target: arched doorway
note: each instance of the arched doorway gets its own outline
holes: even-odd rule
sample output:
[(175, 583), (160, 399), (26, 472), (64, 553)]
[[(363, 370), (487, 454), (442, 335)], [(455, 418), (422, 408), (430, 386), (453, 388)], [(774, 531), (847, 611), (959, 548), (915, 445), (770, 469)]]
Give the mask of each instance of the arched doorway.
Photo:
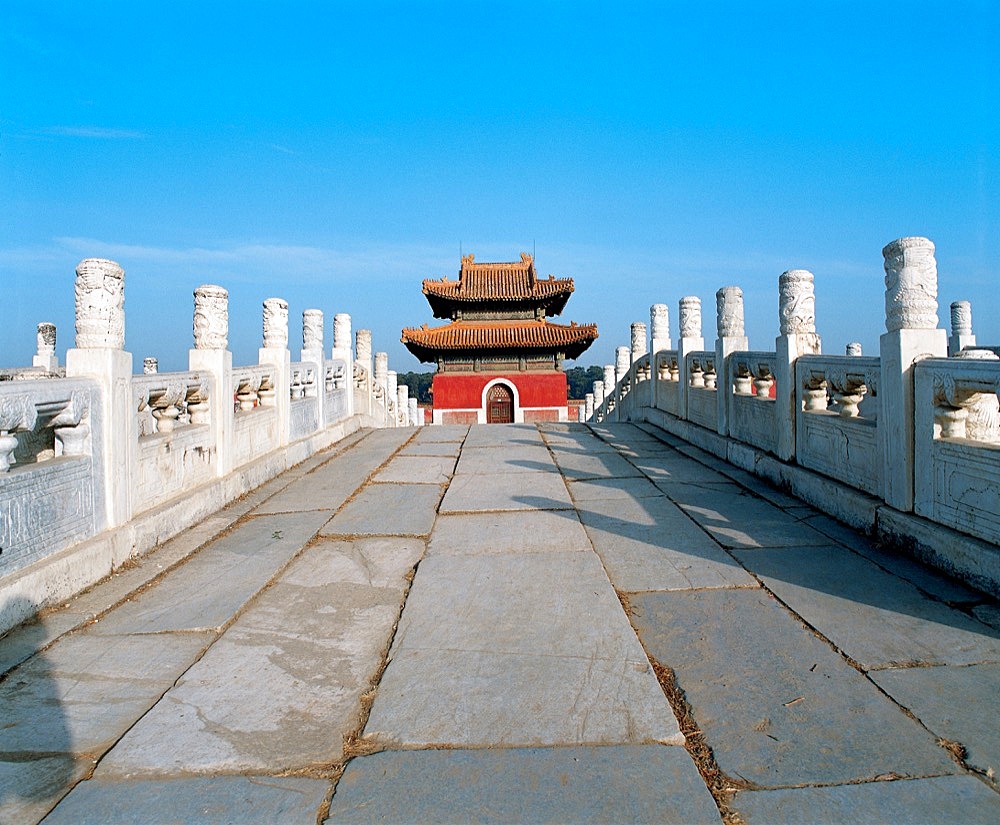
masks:
[(512, 423), (514, 410), (513, 395), (509, 387), (498, 383), (489, 388), (487, 399), (487, 414), (486, 419), (487, 423)]

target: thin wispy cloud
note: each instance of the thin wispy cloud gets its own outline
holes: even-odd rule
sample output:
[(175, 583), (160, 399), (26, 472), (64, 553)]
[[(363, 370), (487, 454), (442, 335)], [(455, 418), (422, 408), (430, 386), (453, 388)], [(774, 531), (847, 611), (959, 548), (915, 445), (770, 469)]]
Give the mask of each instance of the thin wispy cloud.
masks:
[(45, 135), (82, 138), (89, 139), (118, 140), (129, 140), (144, 139), (145, 133), (135, 130), (85, 125), (78, 125), (72, 126), (60, 125), (40, 129), (40, 133)]

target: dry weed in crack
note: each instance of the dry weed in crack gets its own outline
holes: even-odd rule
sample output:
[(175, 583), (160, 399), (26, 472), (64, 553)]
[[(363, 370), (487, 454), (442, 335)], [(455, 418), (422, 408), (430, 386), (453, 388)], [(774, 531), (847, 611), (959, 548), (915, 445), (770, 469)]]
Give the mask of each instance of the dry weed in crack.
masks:
[(735, 791), (754, 788), (751, 783), (731, 778), (721, 771), (710, 747), (696, 724), (685, 695), (679, 686), (674, 671), (659, 662), (647, 653), (653, 670), (678, 720), (680, 729), (685, 737), (685, 748), (693, 760), (716, 804), (725, 825), (744, 825), (742, 818), (730, 805)]

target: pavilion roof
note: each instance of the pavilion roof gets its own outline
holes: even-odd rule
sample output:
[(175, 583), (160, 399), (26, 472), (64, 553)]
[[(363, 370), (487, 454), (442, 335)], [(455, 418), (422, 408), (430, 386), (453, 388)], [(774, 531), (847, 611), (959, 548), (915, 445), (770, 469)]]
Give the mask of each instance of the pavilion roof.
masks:
[(562, 325), (543, 320), (525, 320), (521, 321), (457, 321), (437, 327), (404, 328), (401, 340), (411, 352), (423, 361), (433, 361), (438, 355), (465, 351), (469, 353), (495, 351), (518, 353), (562, 352), (570, 359), (578, 357), (599, 335), (595, 324), (580, 325), (576, 324)]
[(551, 275), (546, 279), (537, 279), (532, 256), (521, 252), (521, 260), (517, 262), (475, 262), (473, 254), (463, 256), (458, 281), (447, 278), (423, 280), (423, 291), (432, 307), (436, 317), (449, 317), (451, 305), (456, 303), (544, 305), (549, 314), (560, 314), (574, 288), (572, 278), (555, 278)]

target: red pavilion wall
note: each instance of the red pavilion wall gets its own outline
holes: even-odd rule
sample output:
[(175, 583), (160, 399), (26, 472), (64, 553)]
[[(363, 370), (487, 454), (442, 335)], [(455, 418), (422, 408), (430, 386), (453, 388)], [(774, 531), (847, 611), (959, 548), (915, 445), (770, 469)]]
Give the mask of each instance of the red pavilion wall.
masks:
[(502, 379), (517, 388), (519, 407), (524, 408), (567, 408), (568, 386), (565, 374), (561, 372), (531, 373), (514, 372), (497, 374), (436, 374), (432, 381), (433, 407), (437, 410), (460, 409), (477, 409), (483, 407), (483, 391), (487, 384), (496, 379)]

